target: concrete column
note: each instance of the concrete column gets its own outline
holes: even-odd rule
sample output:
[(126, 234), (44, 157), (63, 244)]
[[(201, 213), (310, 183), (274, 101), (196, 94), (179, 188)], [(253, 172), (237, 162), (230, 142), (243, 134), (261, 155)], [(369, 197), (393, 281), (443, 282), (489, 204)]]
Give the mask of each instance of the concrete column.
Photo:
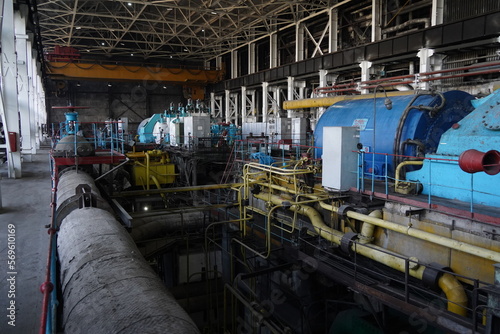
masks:
[(35, 92), (37, 79), (36, 66), (36, 55), (33, 54), (32, 50), (32, 44), (31, 40), (27, 40), (27, 53), (28, 55), (27, 60), (28, 82), (29, 105), (31, 124), (30, 122), (31, 142), (32, 154), (36, 154), (37, 149), (39, 149), (39, 143), (41, 139), (38, 129), (40, 128), (39, 114), (36, 98)]
[(277, 118), (278, 116), (279, 118), (279, 111), (281, 103), (281, 89), (279, 86), (274, 88), (273, 91), (273, 102), (272, 100), (273, 111)]
[(249, 74), (255, 73), (256, 71), (256, 43), (250, 43), (248, 46), (248, 70)]
[(212, 92), (210, 94), (210, 113), (213, 118), (215, 118), (217, 117), (216, 112), (216, 105), (215, 94), (216, 93)]
[[(417, 58), (418, 56), (420, 60), (420, 73), (424, 73), (433, 71), (436, 68), (433, 68), (433, 62), (432, 58), (435, 52), (433, 49), (425, 48), (421, 48), (417, 54)], [(430, 83), (428, 82), (422, 82), (418, 81), (417, 80), (415, 89), (428, 90), (430, 89)], [(441, 67), (439, 63), (438, 66), (437, 70)]]
[(270, 68), (273, 68), (278, 66), (278, 44), (277, 33), (272, 33), (270, 36)]
[(305, 34), (304, 27), (304, 23), (300, 22), (296, 24), (295, 37), (296, 46), (295, 49), (295, 61), (299, 61), (304, 60), (304, 32)]
[(318, 74), (319, 78), (319, 87), (326, 87), (327, 85), (327, 80), (328, 70), (326, 70), (320, 69)]
[(239, 65), (238, 60), (238, 52), (237, 50), (233, 50), (232, 52), (231, 50), (231, 78), (233, 79), (238, 77), (239, 76), (238, 69)]
[(338, 49), (338, 9), (330, 9), (329, 12), (329, 32), (328, 36), (329, 40), (329, 53), (336, 52)]
[(268, 120), (269, 107), (268, 102), (268, 95), (269, 83), (267, 82), (262, 82), (262, 97), (263, 101), (262, 102), (262, 106), (263, 122), (267, 122)]
[[(372, 63), (368, 61), (361, 61), (359, 65), (361, 68), (361, 80), (362, 82), (367, 81), (370, 79), (370, 69), (372, 65)], [(369, 93), (369, 90), (367, 89), (361, 89), (361, 93), (364, 94), (365, 94)]]
[[(8, 136), (7, 137), (8, 178), (18, 178), (22, 177), (21, 156), (19, 141), (20, 128), (19, 127), (19, 112), (17, 90), (17, 59), (15, 46), (14, 11), (13, 4), (13, 0), (3, 0), (3, 15), (0, 38), (2, 45), (1, 60), (2, 58), (2, 90), (1, 92), (3, 100), (3, 117), (5, 121), (4, 128), (6, 131), (16, 133), (16, 139), (14, 143), (10, 143)], [(12, 145), (17, 152), (12, 152), (10, 148)]]
[(225, 117), (225, 122), (229, 123), (231, 120), (231, 107), (230, 92), (229, 90), (225, 90), (225, 111), (224, 109)]
[(218, 56), (220, 57), (216, 57), (216, 67), (219, 69), (221, 69), (222, 65), (222, 57)]
[(16, 11), (14, 16), (15, 32), (15, 44), (17, 56), (17, 65), (18, 73), (17, 80), (19, 113), (21, 125), (21, 143), (20, 141), (24, 161), (31, 162), (33, 153), (32, 140), (31, 141), (32, 133), (31, 124), (35, 122), (33, 118), (32, 120), (29, 99), (29, 87), (30, 85), (28, 77), (28, 55), (27, 44), (28, 36), (26, 33), (26, 20), (22, 17), (20, 12)]
[(431, 24), (433, 26), (438, 25), (443, 23), (444, 9), (444, 0), (433, 0), (432, 3)]
[(373, 42), (377, 41), (381, 39), (381, 29), (382, 21), (381, 23), (382, 15), (382, 1), (380, 0), (372, 0), (372, 34), (371, 41)]
[[(37, 100), (38, 112), (40, 119), (40, 120), (39, 124), (46, 124), (48, 127), (47, 123), (48, 119), (47, 115), (45, 97), (45, 93), (43, 87), (42, 80), (42, 76), (41, 69), (38, 67), (42, 65), (38, 62), (37, 65), (37, 90), (35, 95), (37, 96)], [(41, 127), (40, 127), (38, 131), (40, 132), (40, 138), (42, 138)]]
[(245, 86), (241, 86), (241, 112), (242, 124), (245, 124), (247, 121), (247, 87)]
[[(288, 77), (287, 78), (287, 100), (290, 101), (295, 100), (294, 91), (295, 93), (295, 78), (290, 76)], [(291, 110), (287, 110), (287, 117), (289, 118), (293, 118), (295, 114), (295, 109), (289, 109)]]

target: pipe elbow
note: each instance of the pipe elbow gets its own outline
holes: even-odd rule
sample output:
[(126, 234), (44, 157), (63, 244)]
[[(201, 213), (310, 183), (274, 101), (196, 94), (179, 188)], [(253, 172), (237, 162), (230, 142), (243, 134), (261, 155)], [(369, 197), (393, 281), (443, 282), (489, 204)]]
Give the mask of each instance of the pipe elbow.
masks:
[[(359, 237), (360, 243), (364, 244), (369, 243), (373, 240), (373, 236), (375, 228), (375, 225), (371, 224), (367, 222), (363, 222), (363, 223)], [(381, 210), (374, 210), (368, 215), (371, 217), (382, 219), (383, 218), (383, 214)]]
[(452, 275), (448, 273), (444, 273), (438, 280), (438, 284), (439, 286), (445, 294), (448, 300), (448, 310), (453, 313), (463, 316), (467, 316), (467, 306), (468, 300), (467, 296), (463, 287), (457, 279)]

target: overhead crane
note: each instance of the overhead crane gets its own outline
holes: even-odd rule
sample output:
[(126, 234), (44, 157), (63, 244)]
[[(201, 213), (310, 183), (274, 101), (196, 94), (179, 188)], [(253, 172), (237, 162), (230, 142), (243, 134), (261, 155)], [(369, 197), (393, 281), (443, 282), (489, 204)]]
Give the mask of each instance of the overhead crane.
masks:
[(216, 83), (222, 80), (224, 76), (224, 71), (219, 69), (174, 68), (155, 66), (125, 65), (83, 62), (69, 61), (65, 62), (57, 61), (47, 61), (47, 74), (54, 79), (78, 80), (76, 79), (119, 81), (143, 81), (185, 85), (192, 88), (192, 99), (204, 99), (203, 87), (208, 84)]

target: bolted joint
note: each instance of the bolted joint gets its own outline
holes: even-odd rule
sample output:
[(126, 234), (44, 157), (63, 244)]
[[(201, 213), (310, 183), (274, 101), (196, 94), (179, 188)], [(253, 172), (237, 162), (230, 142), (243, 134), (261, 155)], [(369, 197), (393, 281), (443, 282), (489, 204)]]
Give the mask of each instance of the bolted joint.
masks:
[(348, 232), (346, 233), (345, 233), (341, 240), (341, 243), (340, 247), (342, 251), (350, 256), (352, 256), (354, 252), (352, 251), (351, 247), (354, 241), (358, 238), (358, 234), (353, 232)]
[(345, 218), (347, 216), (347, 212), (352, 211), (354, 211), (354, 208), (348, 205), (342, 205), (338, 208), (337, 213), (337, 214), (343, 218)]
[(438, 291), (440, 290), (439, 287), (438, 283), (439, 279), (445, 271), (447, 271), (452, 272), (451, 268), (448, 267), (437, 263), (432, 263), (428, 264), (425, 269), (422, 276), (422, 282), (427, 286), (433, 290)]

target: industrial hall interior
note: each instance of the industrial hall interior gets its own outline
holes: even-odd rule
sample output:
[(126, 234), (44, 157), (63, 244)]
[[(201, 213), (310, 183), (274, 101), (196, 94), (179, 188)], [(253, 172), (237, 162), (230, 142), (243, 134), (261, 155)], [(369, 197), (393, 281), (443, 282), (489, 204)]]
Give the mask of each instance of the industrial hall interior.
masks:
[(0, 279), (0, 333), (15, 334), (156, 334), (165, 333), (242, 334), (401, 334), (500, 334), (500, 0), (0, 0)]

